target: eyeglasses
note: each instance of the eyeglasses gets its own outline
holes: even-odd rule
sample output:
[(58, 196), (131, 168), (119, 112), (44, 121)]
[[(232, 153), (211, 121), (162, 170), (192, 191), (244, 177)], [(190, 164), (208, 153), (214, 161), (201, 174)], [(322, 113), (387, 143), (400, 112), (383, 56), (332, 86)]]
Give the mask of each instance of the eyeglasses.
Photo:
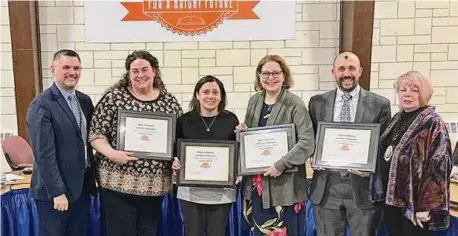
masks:
[(272, 74), (272, 77), (276, 79), (280, 77), (281, 76), (283, 72), (281, 71), (274, 71), (270, 72), (268, 71), (261, 71), (260, 76), (264, 79), (268, 79)]

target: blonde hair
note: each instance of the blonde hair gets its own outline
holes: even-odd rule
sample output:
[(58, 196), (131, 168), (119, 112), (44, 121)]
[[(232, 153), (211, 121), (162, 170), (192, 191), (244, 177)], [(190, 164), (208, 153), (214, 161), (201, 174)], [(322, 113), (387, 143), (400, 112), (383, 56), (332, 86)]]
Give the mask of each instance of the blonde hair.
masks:
[(412, 85), (418, 88), (419, 96), (419, 102), (420, 106), (424, 106), (428, 104), (433, 94), (433, 89), (431, 81), (428, 77), (417, 71), (410, 71), (405, 73), (398, 77), (397, 81), (395, 82), (394, 87), (397, 93), (399, 92), (400, 86), (401, 86), (403, 82), (407, 82)]
[(263, 66), (268, 62), (275, 62), (279, 64), (281, 69), (283, 73), (284, 78), (283, 87), (287, 89), (291, 88), (293, 85), (293, 81), (291, 72), (289, 68), (283, 58), (278, 55), (268, 55), (264, 57), (259, 61), (259, 62), (256, 69), (255, 91), (263, 91), (264, 89), (261, 84), (260, 80), (259, 75), (261, 72)]

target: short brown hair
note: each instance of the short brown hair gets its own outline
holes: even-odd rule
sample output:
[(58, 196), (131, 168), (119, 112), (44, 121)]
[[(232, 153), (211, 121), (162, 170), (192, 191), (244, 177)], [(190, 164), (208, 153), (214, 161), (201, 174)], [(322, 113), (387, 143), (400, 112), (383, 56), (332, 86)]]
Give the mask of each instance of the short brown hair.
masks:
[(433, 89), (431, 81), (428, 77), (417, 71), (409, 71), (399, 76), (394, 85), (396, 92), (399, 92), (400, 87), (402, 82), (407, 80), (407, 81), (411, 82), (411, 84), (416, 86), (418, 88), (419, 94), (419, 100), (420, 106), (423, 106), (428, 105), (429, 101), (431, 98), (433, 94)]
[(264, 57), (259, 61), (259, 62), (256, 69), (255, 86), (255, 91), (263, 91), (263, 89), (260, 80), (259, 75), (261, 72), (263, 66), (268, 62), (272, 61), (278, 63), (283, 73), (284, 79), (283, 87), (287, 89), (288, 89), (292, 87), (294, 82), (293, 81), (290, 69), (289, 68), (283, 58), (277, 55), (268, 55)]

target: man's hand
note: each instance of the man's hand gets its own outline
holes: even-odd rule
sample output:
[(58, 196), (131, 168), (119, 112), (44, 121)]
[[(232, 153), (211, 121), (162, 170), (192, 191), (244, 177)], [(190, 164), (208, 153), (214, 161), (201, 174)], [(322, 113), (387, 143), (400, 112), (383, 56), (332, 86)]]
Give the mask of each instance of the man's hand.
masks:
[(361, 177), (369, 177), (371, 174), (371, 172), (360, 171), (351, 169), (347, 171), (353, 174), (357, 175)]
[(265, 170), (264, 175), (265, 176), (271, 176), (275, 178), (276, 177), (280, 175), (281, 174), (276, 168), (273, 164), (272, 166), (271, 166)]
[(430, 220), (430, 216), (429, 211), (425, 211), (427, 212), (416, 212), (413, 220), (412, 222), (416, 227), (417, 225), (421, 228), (423, 228), (423, 226), (422, 222), (428, 222)]
[(313, 157), (310, 157), (311, 168), (314, 170), (319, 170), (317, 171), (325, 170), (325, 168), (321, 167), (317, 167), (313, 165)]
[(54, 209), (56, 209), (58, 211), (67, 211), (68, 209), (68, 201), (65, 194), (61, 194), (53, 199), (54, 205)]

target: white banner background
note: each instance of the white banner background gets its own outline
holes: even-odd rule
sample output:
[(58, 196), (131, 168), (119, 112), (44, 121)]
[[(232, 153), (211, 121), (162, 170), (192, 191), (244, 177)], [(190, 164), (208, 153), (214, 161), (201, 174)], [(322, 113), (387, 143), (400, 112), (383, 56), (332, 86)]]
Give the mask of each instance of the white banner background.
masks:
[[(270, 1), (262, 0), (254, 7), (253, 11), (258, 15), (259, 19), (239, 20), (224, 20), (218, 27), (207, 33), (196, 36), (188, 36), (180, 35), (168, 30), (159, 23), (155, 21), (120, 21), (128, 12), (121, 3), (121, 1), (84, 1), (85, 23), (85, 33), (87, 42), (168, 42), (191, 41), (236, 41), (259, 40), (274, 40), (295, 39), (295, 1)], [(143, 0), (131, 0), (127, 2), (140, 2)]]

